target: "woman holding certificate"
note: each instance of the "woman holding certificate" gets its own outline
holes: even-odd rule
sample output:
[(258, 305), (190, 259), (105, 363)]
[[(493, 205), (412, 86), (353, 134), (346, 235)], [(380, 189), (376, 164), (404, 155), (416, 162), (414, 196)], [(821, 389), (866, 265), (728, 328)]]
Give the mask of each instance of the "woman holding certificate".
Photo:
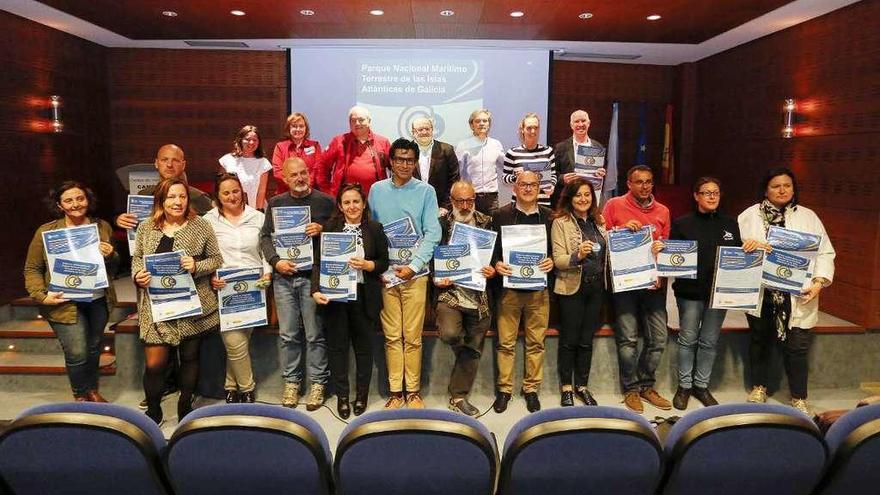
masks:
[[(199, 373), (199, 352), (202, 335), (218, 327), (217, 297), (211, 286), (211, 276), (224, 263), (211, 224), (196, 214), (190, 206), (186, 183), (179, 179), (166, 179), (159, 183), (154, 194), (154, 201), (151, 216), (138, 226), (134, 253), (132, 255), (132, 272), (134, 281), (138, 287), (138, 317), (140, 329), (140, 338), (144, 344), (145, 362), (144, 388), (147, 402), (147, 415), (158, 424), (162, 421), (161, 401), (165, 371), (170, 352), (179, 351), (180, 365), (177, 381), (180, 391), (177, 407), (179, 421), (192, 410), (192, 396)], [(190, 295), (198, 307), (188, 316), (162, 318), (162, 321), (154, 321), (152, 302), (154, 298), (151, 272), (147, 270), (146, 256), (163, 253), (179, 253), (179, 267), (195, 285)], [(176, 289), (177, 272), (172, 276), (162, 276), (163, 288)], [(165, 284), (166, 279), (173, 283)]]
[[(211, 225), (216, 235), (220, 251), (224, 259), (223, 268), (262, 268), (263, 274), (258, 284), (262, 286), (268, 285), (271, 280), (271, 269), (263, 258), (259, 243), (260, 231), (264, 222), (264, 214), (245, 203), (243, 186), (238, 176), (232, 173), (219, 173), (215, 180), (215, 188), (218, 206), (203, 216)], [(226, 373), (225, 386), (227, 403), (255, 403), (255, 384), (249, 352), (249, 341), (253, 328), (237, 328), (222, 331), (221, 335), (226, 351)], [(226, 281), (215, 275), (211, 279), (211, 286), (218, 291), (227, 285)]]
[(697, 274), (695, 278), (675, 277), (672, 287), (675, 293), (679, 314), (680, 330), (677, 338), (678, 352), (678, 387), (673, 399), (673, 406), (679, 410), (686, 410), (691, 395), (705, 406), (718, 405), (708, 388), (711, 374), (716, 355), (716, 347), (727, 310), (712, 308), (710, 299), (713, 283), (718, 246), (741, 246), (738, 226), (735, 219), (719, 211), (721, 195), (721, 182), (714, 177), (701, 177), (694, 183), (693, 194), (695, 202), (695, 211), (677, 218), (671, 223), (670, 240), (697, 241)]
[[(348, 260), (349, 269), (356, 270), (357, 295), (355, 300), (331, 301), (327, 294), (321, 293), (320, 270), (312, 270), (312, 296), (319, 306), (319, 314), (323, 319), (328, 345), (330, 373), (337, 395), (337, 411), (342, 419), (348, 418), (352, 409), (349, 401), (348, 350), (349, 344), (354, 349), (356, 364), (356, 396), (353, 408), (355, 415), (360, 415), (366, 410), (372, 370), (372, 340), (382, 306), (382, 287), (381, 274), (388, 269), (388, 242), (381, 224), (371, 220), (365, 197), (359, 184), (344, 184), (335, 198), (337, 209), (323, 228), (324, 233), (339, 232), (353, 234), (356, 240), (355, 255)], [(319, 249), (316, 253), (315, 266), (321, 266), (320, 257), (325, 254)]]
[(771, 226), (821, 236), (811, 267), (812, 278), (798, 294), (765, 288), (761, 310), (747, 313), (747, 319), (751, 330), (750, 357), (751, 392), (748, 397), (748, 402), (765, 402), (767, 398), (767, 374), (773, 345), (781, 345), (791, 396), (791, 405), (808, 415), (807, 405), (808, 367), (807, 359), (810, 343), (809, 331), (818, 321), (818, 294), (833, 281), (835, 252), (821, 221), (813, 211), (799, 204), (796, 177), (789, 168), (779, 167), (768, 171), (761, 184), (761, 201), (739, 214), (738, 221), (745, 252), (760, 248), (770, 251), (767, 236)]
[(606, 232), (591, 185), (585, 178), (577, 178), (565, 185), (561, 194), (551, 230), (553, 262), (556, 268), (556, 280), (554, 291), (559, 296), (560, 328), (557, 365), (561, 390), (561, 406), (573, 406), (575, 396), (586, 405), (598, 405), (588, 389), (594, 333), (602, 326), (600, 312), (605, 295), (606, 261)]
[[(117, 301), (111, 278), (120, 259), (111, 242), (112, 228), (107, 222), (90, 216), (97, 204), (92, 190), (78, 182), (66, 181), (50, 193), (47, 199), (51, 212), (58, 219), (39, 226), (30, 244), (23, 272), (26, 288), (31, 298), (40, 303), (39, 312), (46, 319), (62, 345), (66, 368), (75, 401), (107, 402), (98, 392), (98, 383), (101, 339), (107, 322), (109, 313)], [(76, 294), (76, 300), (62, 290), (51, 290), (52, 266), (49, 262), (43, 233), (88, 226), (96, 223), (98, 232), (97, 246), (104, 263), (104, 268), (108, 276), (109, 287), (85, 294)], [(81, 286), (76, 282), (72, 287)]]

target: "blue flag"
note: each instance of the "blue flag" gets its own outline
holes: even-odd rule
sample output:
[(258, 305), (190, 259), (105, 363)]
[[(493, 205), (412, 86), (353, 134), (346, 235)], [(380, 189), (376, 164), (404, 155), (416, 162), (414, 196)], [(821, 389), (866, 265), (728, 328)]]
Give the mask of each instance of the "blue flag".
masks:
[(620, 103), (615, 101), (612, 105), (612, 116), (606, 156), (606, 174), (603, 189), (603, 196), (605, 200), (615, 196), (617, 187), (618, 177), (618, 163), (619, 147), (618, 132), (619, 110)]
[(647, 105), (644, 101), (640, 103), (639, 114), (639, 137), (637, 147), (635, 165), (647, 165), (647, 120), (646, 115), (647, 109)]

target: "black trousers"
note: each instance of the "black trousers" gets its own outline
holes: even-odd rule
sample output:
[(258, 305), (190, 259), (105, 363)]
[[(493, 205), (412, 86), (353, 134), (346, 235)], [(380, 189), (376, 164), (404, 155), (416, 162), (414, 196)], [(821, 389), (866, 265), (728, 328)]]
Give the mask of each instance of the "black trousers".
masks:
[(354, 349), (356, 369), (356, 394), (365, 396), (369, 390), (373, 366), (372, 341), (377, 321), (368, 317), (364, 302), (363, 285), (359, 283), (357, 300), (348, 302), (331, 302), (318, 313), (323, 320), (328, 352), (328, 363), (332, 382), (337, 396), (348, 397), (350, 391), (348, 375), (349, 369), (349, 345)]
[(788, 379), (791, 397), (806, 400), (808, 391), (808, 354), (812, 339), (809, 330), (796, 327), (789, 328), (786, 333), (786, 341), (780, 341), (774, 328), (771, 305), (769, 297), (765, 295), (760, 319), (747, 314), (747, 318), (751, 333), (749, 354), (750, 360), (750, 376), (752, 386), (767, 386), (769, 369), (773, 350), (777, 345), (781, 347), (785, 371)]
[(200, 336), (188, 339), (182, 340), (178, 347), (166, 346), (165, 357), (164, 361), (148, 362), (144, 373), (143, 382), (148, 408), (154, 411), (161, 407), (162, 392), (165, 386), (165, 374), (170, 365), (171, 357), (179, 352), (180, 364), (176, 378), (180, 393), (178, 401), (178, 417), (182, 419), (191, 409), (193, 393), (197, 384), (199, 373), (199, 359), (201, 343)]
[(557, 364), (560, 386), (572, 384), (576, 387), (587, 386), (590, 372), (593, 347), (593, 335), (601, 328), (600, 313), (604, 298), (603, 280), (600, 276), (587, 282), (582, 280), (578, 291), (572, 295), (558, 295), (560, 314), (560, 332), (558, 340), (558, 359)]

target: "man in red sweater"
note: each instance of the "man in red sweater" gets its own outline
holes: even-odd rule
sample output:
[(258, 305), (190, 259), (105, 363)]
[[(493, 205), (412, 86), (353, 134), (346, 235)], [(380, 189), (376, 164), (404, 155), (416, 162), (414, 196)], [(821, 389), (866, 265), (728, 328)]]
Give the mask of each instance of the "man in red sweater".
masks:
[[(617, 344), (621, 383), (624, 391), (624, 403), (630, 409), (639, 413), (643, 412), (642, 400), (664, 410), (672, 409), (671, 403), (654, 389), (656, 369), (664, 351), (667, 339), (666, 287), (661, 281), (651, 288), (612, 294), (616, 312), (615, 339)], [(646, 225), (653, 225), (655, 241), (669, 237), (671, 221), (668, 208), (656, 201), (653, 195), (653, 174), (650, 168), (644, 165), (636, 165), (627, 172), (627, 184), (629, 191), (626, 195), (610, 199), (605, 206), (603, 213), (608, 229), (626, 228), (635, 231)], [(644, 322), (643, 334), (644, 344), (640, 355), (638, 349), (639, 321)]]
[(372, 132), (370, 112), (365, 108), (356, 105), (349, 110), (349, 122), (350, 132), (338, 135), (331, 140), (326, 151), (321, 156), (317, 164), (317, 185), (320, 190), (334, 197), (344, 183), (357, 183), (361, 185), (364, 195), (368, 195), (370, 187), (375, 183), (387, 177), (387, 170), (390, 166), (389, 157), (390, 141), (385, 137)]

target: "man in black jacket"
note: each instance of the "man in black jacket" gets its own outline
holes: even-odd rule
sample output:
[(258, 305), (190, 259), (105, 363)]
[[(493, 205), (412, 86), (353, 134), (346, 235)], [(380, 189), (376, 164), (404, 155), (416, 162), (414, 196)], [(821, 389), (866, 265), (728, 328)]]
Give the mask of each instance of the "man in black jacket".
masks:
[(420, 117), (413, 120), (412, 125), (412, 132), (413, 138), (420, 147), (418, 166), (414, 170), (413, 177), (429, 183), (435, 190), (441, 217), (450, 209), (450, 190), (453, 184), (459, 180), (459, 163), (452, 145), (434, 139), (434, 129), (432, 120), (426, 117)]
[[(578, 175), (574, 172), (577, 147), (584, 146), (587, 154), (585, 159), (588, 165), (603, 167), (596, 171), (597, 177), (604, 178), (606, 172), (605, 167), (606, 148), (600, 143), (590, 138), (588, 134), (590, 123), (589, 115), (586, 111), (578, 109), (572, 113), (570, 119), (570, 126), (572, 130), (572, 136), (554, 145), (554, 149), (556, 161), (556, 169), (559, 179), (557, 183), (564, 185), (575, 179)], [(551, 204), (555, 207), (563, 187), (559, 185), (554, 192)], [(596, 192), (595, 198), (599, 198), (601, 207), (602, 191), (600, 187)]]

